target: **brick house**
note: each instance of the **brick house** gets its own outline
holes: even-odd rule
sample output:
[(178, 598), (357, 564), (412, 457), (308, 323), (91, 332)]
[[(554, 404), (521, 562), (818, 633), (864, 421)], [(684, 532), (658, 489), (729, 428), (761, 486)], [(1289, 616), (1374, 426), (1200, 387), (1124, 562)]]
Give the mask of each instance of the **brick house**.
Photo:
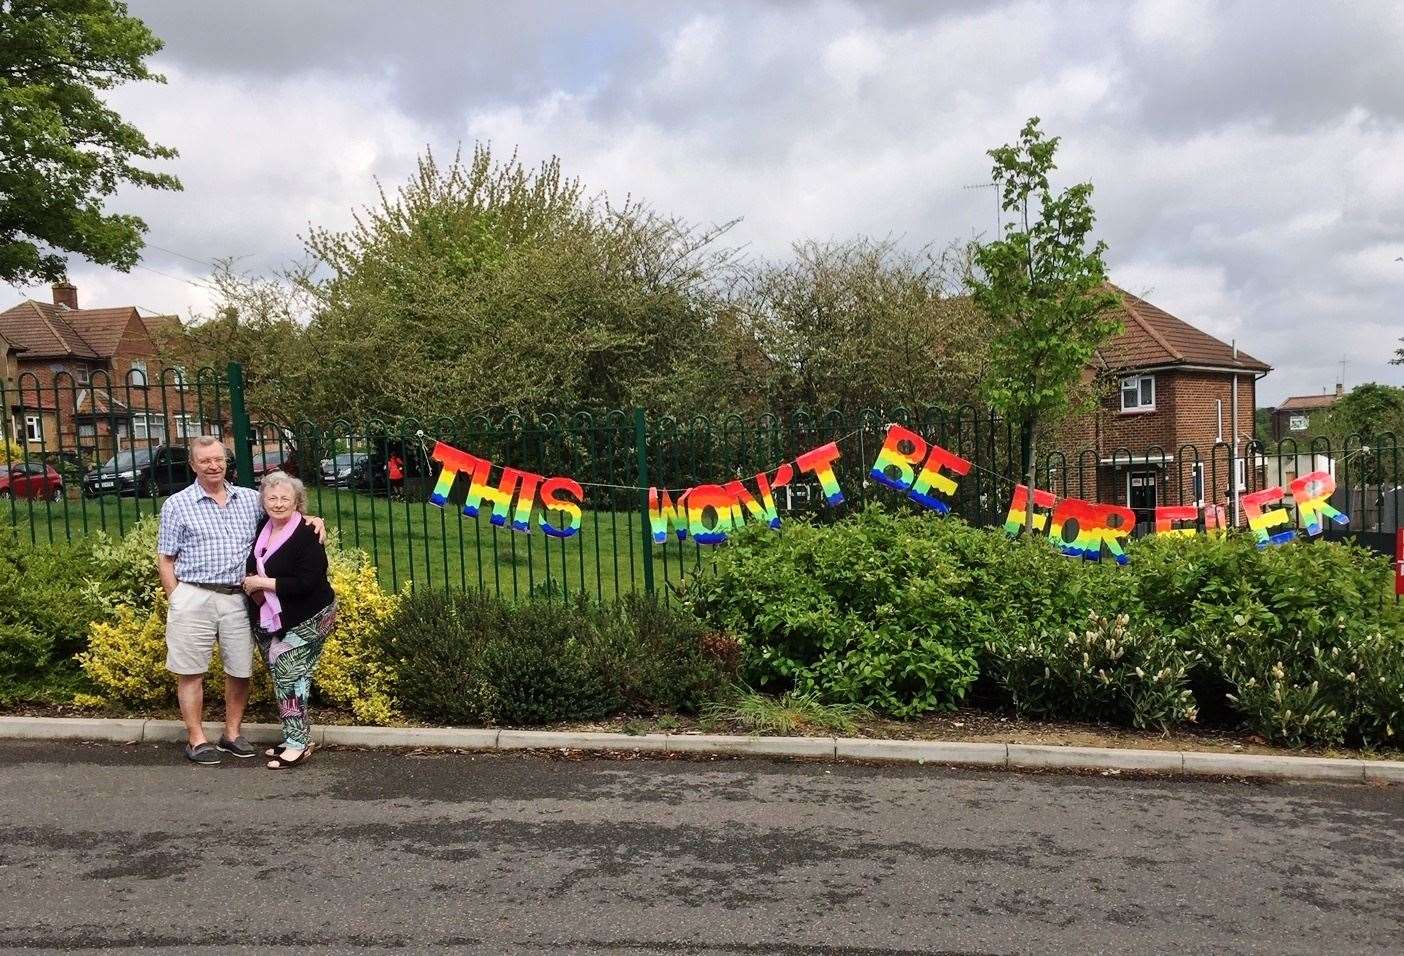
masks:
[[(180, 321), (173, 316), (143, 317), (135, 306), (79, 308), (76, 286), (62, 282), (54, 284), (52, 303), (28, 300), (0, 313), (0, 335), (7, 344), (6, 402), (17, 439), (27, 444), (31, 453), (77, 452), (90, 461), (105, 459), (122, 448), (180, 440), (201, 433), (194, 393), (183, 386), (184, 375), (178, 368), (162, 373), (153, 333), (166, 323)], [(12, 360), (14, 377), (8, 377)]]
[(1061, 464), (1066, 470), (1068, 493), (1129, 506), (1137, 511), (1138, 525), (1149, 524), (1158, 504), (1230, 504), (1235, 480), (1242, 486), (1247, 442), (1253, 438), (1257, 380), (1271, 370), (1268, 364), (1198, 329), (1141, 298), (1113, 287), (1119, 298), (1123, 331), (1101, 349), (1086, 377), (1088, 384), (1097, 383), (1100, 396), (1094, 412), (1069, 421), (1059, 432), (1058, 443), (1068, 450)]
[(1338, 383), (1334, 394), (1325, 394), (1288, 397), (1272, 411), (1272, 439), (1277, 442), (1291, 437), (1300, 440), (1312, 433), (1313, 425), (1320, 426), (1324, 422), (1325, 414), (1344, 394), (1343, 384)]

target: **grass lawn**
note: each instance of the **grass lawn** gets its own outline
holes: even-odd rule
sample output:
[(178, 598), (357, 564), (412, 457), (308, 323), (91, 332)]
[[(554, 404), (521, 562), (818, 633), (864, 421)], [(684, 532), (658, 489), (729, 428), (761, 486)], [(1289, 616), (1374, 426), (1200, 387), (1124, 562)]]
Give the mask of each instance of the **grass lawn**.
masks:
[[(506, 596), (525, 596), (534, 590), (608, 598), (644, 588), (643, 519), (638, 512), (585, 511), (580, 532), (569, 539), (550, 538), (535, 527), (530, 535), (492, 526), (484, 515), (472, 520), (451, 508), (441, 509), (419, 499), (396, 501), (344, 489), (309, 488), (309, 511), (325, 518), (344, 546), (358, 548), (372, 555), (384, 586), (395, 590), (411, 581), (413, 587), (482, 587)], [(101, 530), (120, 536), (140, 518), (158, 513), (162, 500), (105, 497), (96, 500), (70, 499), (60, 502), (0, 501), (0, 521), (13, 521), (22, 539), (40, 542), (70, 539)], [(709, 548), (675, 542), (653, 547), (655, 588), (665, 592), (664, 581), (676, 584), (684, 574), (707, 560)]]

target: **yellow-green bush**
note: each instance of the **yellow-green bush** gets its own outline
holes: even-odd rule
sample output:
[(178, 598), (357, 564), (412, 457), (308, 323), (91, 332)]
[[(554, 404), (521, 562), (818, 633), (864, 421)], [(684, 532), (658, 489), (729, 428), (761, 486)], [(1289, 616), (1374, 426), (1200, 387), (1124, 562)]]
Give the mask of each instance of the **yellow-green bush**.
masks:
[(399, 597), (381, 590), (375, 571), (364, 552), (329, 548), (331, 582), (339, 605), (337, 627), (328, 639), (315, 674), (315, 681), (329, 701), (350, 708), (359, 722), (382, 725), (396, 718), (395, 704), (391, 696), (392, 675), (378, 647), (375, 637), (398, 606)]
[[(338, 626), (329, 639), (313, 679), (328, 701), (352, 710), (359, 722), (382, 723), (395, 719), (394, 703), (389, 693), (389, 673), (375, 645), (374, 635), (396, 608), (397, 598), (381, 590), (374, 569), (363, 552), (329, 548), (331, 579), (339, 604)], [(90, 628), (88, 650), (78, 656), (81, 668), (99, 689), (104, 701), (147, 706), (167, 706), (175, 703), (175, 680), (166, 670), (165, 626), (168, 601), (158, 587), (150, 598), (150, 611), (138, 603), (117, 605), (110, 620), (96, 621)], [(256, 665), (251, 701), (272, 701), (272, 691), (266, 666)], [(206, 696), (213, 699), (222, 695), (222, 671), (217, 647), (206, 682)]]
[[(176, 680), (165, 668), (166, 654), (165, 631), (168, 602), (163, 592), (157, 587), (150, 612), (125, 603), (116, 608), (113, 619), (94, 622), (89, 631), (89, 650), (76, 655), (80, 665), (91, 681), (101, 689), (98, 700), (84, 700), (79, 703), (105, 702), (153, 706), (173, 706), (176, 702)], [(221, 699), (223, 694), (223, 669), (217, 645), (205, 681), (206, 699)], [(250, 701), (272, 700), (272, 687), (266, 667), (255, 665)]]

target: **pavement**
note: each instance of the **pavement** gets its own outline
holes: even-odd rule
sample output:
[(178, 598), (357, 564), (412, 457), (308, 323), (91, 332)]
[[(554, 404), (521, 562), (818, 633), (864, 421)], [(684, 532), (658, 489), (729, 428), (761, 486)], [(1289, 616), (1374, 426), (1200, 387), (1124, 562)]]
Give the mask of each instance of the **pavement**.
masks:
[(0, 951), (137, 950), (238, 953), (278, 947), (320, 952), (439, 951), (477, 953), (897, 954), (902, 953), (1398, 953), (1404, 934), (1404, 788), (1362, 784), (1276, 783), (1035, 773), (713, 756), (604, 758), (516, 751), (470, 753), (323, 748), (305, 769), (271, 773), (254, 760), (201, 769), (182, 761), (173, 743), (88, 744), (59, 741), (4, 741), (0, 743)]

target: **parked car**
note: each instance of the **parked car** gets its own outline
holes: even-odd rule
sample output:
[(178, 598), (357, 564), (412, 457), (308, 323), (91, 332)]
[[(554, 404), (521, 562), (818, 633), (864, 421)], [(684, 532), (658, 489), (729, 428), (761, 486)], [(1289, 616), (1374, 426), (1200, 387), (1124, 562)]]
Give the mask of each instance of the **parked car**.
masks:
[(281, 470), (290, 475), (299, 476), (299, 465), (295, 450), (274, 449), (252, 452), (253, 479), (259, 480), (266, 474), (273, 471)]
[(323, 484), (334, 487), (350, 487), (358, 474), (363, 473), (369, 461), (367, 453), (344, 453), (322, 461), (320, 470)]
[(188, 449), (183, 446), (163, 446), (140, 448), (121, 452), (84, 476), (82, 488), (85, 497), (98, 497), (106, 495), (135, 495), (141, 497), (168, 495), (186, 487), (195, 479), (189, 465)]
[(0, 496), (38, 500), (46, 499), (57, 502), (64, 498), (64, 488), (62, 476), (52, 467), (40, 462), (29, 463), (14, 463), (7, 471), (0, 468)]

